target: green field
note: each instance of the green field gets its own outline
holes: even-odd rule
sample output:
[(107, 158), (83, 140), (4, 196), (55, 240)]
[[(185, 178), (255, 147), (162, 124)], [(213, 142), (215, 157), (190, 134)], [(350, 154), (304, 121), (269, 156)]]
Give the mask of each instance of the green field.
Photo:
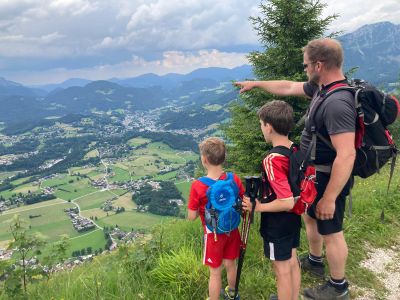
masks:
[(7, 199), (13, 196), (12, 195), (20, 193), (25, 194), (29, 193), (29, 192), (33, 193), (39, 190), (39, 186), (32, 183), (28, 183), (24, 185), (21, 184), (25, 182), (31, 177), (24, 177), (26, 178), (22, 178), (12, 181), (11, 180), (11, 184), (15, 186), (13, 189), (5, 190), (1, 192), (0, 191), (0, 195), (6, 199)]
[(147, 213), (140, 213), (132, 211), (125, 211), (124, 213), (116, 214), (101, 218), (97, 222), (101, 227), (108, 226), (114, 226), (118, 225), (121, 229), (130, 231), (133, 227), (134, 230), (147, 230), (151, 229), (154, 225), (162, 223), (163, 221), (167, 221), (171, 219), (171, 218), (155, 215)]
[[(198, 155), (190, 151), (179, 152), (160, 142), (154, 142), (146, 145), (146, 147), (138, 149), (132, 151), (132, 155), (127, 159), (112, 166), (111, 167), (116, 174), (112, 179), (116, 181), (125, 181), (129, 180), (129, 172), (131, 172), (133, 180), (141, 179), (144, 176), (153, 178), (156, 180), (167, 180), (175, 178), (177, 172), (173, 171), (162, 175), (158, 175), (160, 171), (164, 169), (168, 166), (174, 169), (184, 167), (188, 161), (195, 161), (198, 159)], [(123, 170), (116, 169), (118, 168)]]
[(100, 191), (82, 197), (75, 201), (80, 207), (81, 211), (82, 211), (94, 208), (100, 208), (103, 203), (107, 200), (111, 200), (114, 196), (114, 194), (113, 194), (108, 191)]
[(204, 105), (203, 108), (210, 111), (217, 111), (221, 109), (222, 107), (221, 105), (217, 104), (211, 104), (213, 105), (206, 104), (208, 105)]
[(176, 186), (181, 193), (183, 198), (186, 202), (188, 200), (189, 196), (190, 189), (191, 185), (191, 182), (183, 181), (184, 182), (175, 183)]
[[(49, 240), (47, 241), (54, 241), (58, 240), (60, 235), (65, 234), (72, 236), (77, 236), (78, 234), (73, 227), (71, 221), (63, 209), (75, 206), (71, 203), (62, 202), (58, 199), (40, 203), (31, 206), (25, 206), (10, 210), (0, 215), (0, 240), (8, 240), (12, 237), (9, 231), (9, 224), (15, 214), (19, 214), (21, 218), (25, 220), (28, 226), (31, 226), (29, 232), (39, 232)], [(30, 219), (28, 215), (41, 215), (38, 217)]]
[(115, 175), (109, 178), (109, 181), (112, 182), (126, 182), (132, 180), (128, 171), (122, 168), (115, 166), (113, 166), (111, 167), (112, 171)]
[(89, 247), (92, 247), (93, 251), (101, 247), (104, 251), (104, 247), (106, 243), (103, 230), (97, 229), (84, 234), (80, 236), (72, 238), (69, 241), (70, 245), (68, 249), (69, 253), (71, 254), (73, 250), (78, 250)]
[(149, 139), (144, 138), (140, 137), (136, 137), (138, 138), (134, 138), (128, 141), (128, 144), (131, 146), (136, 147), (146, 144), (150, 143), (152, 141)]
[(42, 186), (47, 186), (55, 188), (55, 195), (59, 198), (66, 200), (71, 200), (88, 194), (97, 191), (97, 189), (90, 185), (89, 179), (85, 178), (81, 178), (78, 176), (72, 176), (65, 174), (60, 174), (58, 177), (47, 180), (42, 183)]
[(173, 171), (163, 174), (154, 176), (154, 180), (160, 181), (164, 181), (168, 180), (175, 179), (176, 175), (177, 175), (177, 171)]
[(7, 177), (12, 177), (14, 175), (18, 173), (16, 172), (0, 172), (0, 181), (9, 178)]
[(84, 159), (86, 159), (94, 157), (98, 157), (98, 152), (99, 154), (98, 150), (91, 150), (93, 151), (89, 151), (84, 157)]

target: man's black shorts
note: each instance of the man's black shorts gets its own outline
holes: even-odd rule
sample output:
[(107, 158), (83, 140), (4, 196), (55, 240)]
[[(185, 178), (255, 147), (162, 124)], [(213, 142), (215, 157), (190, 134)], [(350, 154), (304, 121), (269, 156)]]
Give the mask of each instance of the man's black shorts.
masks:
[(322, 235), (326, 235), (335, 233), (339, 232), (343, 230), (343, 222), (345, 209), (346, 197), (349, 194), (351, 186), (351, 180), (348, 181), (343, 189), (337, 198), (335, 204), (335, 210), (334, 214), (333, 219), (329, 220), (318, 220), (315, 213), (317, 204), (322, 197), (324, 193), (330, 177), (330, 174), (319, 172), (317, 172), (317, 182), (316, 186), (318, 194), (316, 199), (310, 207), (307, 212), (310, 217), (317, 220), (318, 232)]
[(264, 252), (265, 256), (269, 258), (270, 260), (281, 261), (289, 260), (292, 256), (292, 248), (298, 248), (300, 244), (300, 228), (291, 235), (285, 236), (281, 238), (277, 239), (270, 240), (264, 239)]

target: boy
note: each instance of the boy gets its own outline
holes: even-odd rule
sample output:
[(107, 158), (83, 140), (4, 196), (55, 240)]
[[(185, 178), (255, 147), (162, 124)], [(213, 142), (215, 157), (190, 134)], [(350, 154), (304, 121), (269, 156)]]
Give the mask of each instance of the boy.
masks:
[[(213, 233), (207, 228), (205, 220), (205, 207), (208, 201), (206, 194), (209, 187), (198, 179), (192, 183), (190, 193), (188, 204), (188, 220), (195, 220), (199, 215), (204, 229), (204, 245), (203, 264), (208, 265), (210, 270), (209, 287), (209, 300), (218, 300), (221, 292), (221, 284), (222, 262), (226, 270), (228, 285), (225, 289), (224, 294), (224, 299), (234, 299), (234, 291), (237, 269), (235, 260), (239, 257), (240, 245), (241, 242), (239, 230), (237, 228), (230, 232), (225, 234), (216, 234), (216, 240)], [(220, 179), (224, 179), (228, 176), (224, 171), (222, 166), (225, 160), (226, 151), (224, 142), (217, 138), (211, 137), (203, 141), (199, 146), (202, 165), (206, 169), (207, 173), (206, 177), (216, 180)], [(233, 179), (237, 186), (239, 191), (239, 197), (242, 198), (244, 193), (244, 188), (238, 176), (233, 173)], [(237, 296), (235, 300), (240, 299)]]
[[(300, 274), (300, 270), (297, 258), (296, 249), (299, 245), (300, 237), (301, 220), (300, 216), (290, 212), (294, 205), (294, 200), (288, 180), (289, 164), (289, 158), (276, 153), (269, 153), (263, 161), (263, 168), (270, 186), (269, 197), (266, 204), (256, 200), (255, 212), (261, 212), (261, 219), (260, 232), (264, 242), (264, 254), (272, 261), (276, 277), (278, 295), (272, 295), (269, 299), (292, 300), (297, 300), (299, 296), (300, 283), (301, 279)], [(288, 138), (288, 134), (293, 127), (293, 110), (291, 106), (283, 101), (274, 100), (262, 106), (258, 112), (262, 132), (267, 143), (271, 143), (273, 147), (280, 146), (291, 148), (293, 143)], [(243, 209), (251, 210), (252, 205), (248, 197), (244, 197), (243, 202)]]

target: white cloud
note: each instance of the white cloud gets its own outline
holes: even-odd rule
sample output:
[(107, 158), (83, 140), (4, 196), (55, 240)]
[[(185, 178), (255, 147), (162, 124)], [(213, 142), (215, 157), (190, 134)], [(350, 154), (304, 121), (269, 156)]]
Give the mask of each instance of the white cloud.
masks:
[(69, 14), (74, 16), (95, 11), (97, 7), (97, 2), (95, 1), (83, 0), (52, 0), (54, 1), (50, 1), (49, 6), (48, 6), (50, 10), (59, 14)]
[(245, 53), (231, 53), (221, 52), (217, 50), (204, 50), (196, 52), (167, 51), (163, 54), (163, 58), (158, 60), (146, 60), (142, 57), (134, 56), (131, 60), (121, 62), (117, 64), (107, 64), (97, 65), (93, 67), (76, 69), (69, 69), (59, 68), (48, 70), (41, 72), (25, 72), (17, 78), (12, 75), (8, 76), (9, 79), (29, 84), (58, 83), (72, 77), (77, 77), (86, 78), (94, 80), (107, 79), (114, 77), (124, 78), (133, 77), (145, 73), (155, 73), (161, 75), (173, 72), (184, 73), (188, 73), (196, 69), (213, 66), (214, 67), (221, 67), (232, 68), (248, 63)]
[[(239, 47), (259, 46), (258, 38), (248, 18), (259, 14), (259, 5), (262, 0), (135, 0), (0, 0), (0, 63), (4, 76), (17, 75), (15, 64), (21, 70), (25, 64), (21, 61), (38, 61), (28, 66), (39, 69), (50, 67), (49, 74), (57, 68), (66, 74), (76, 77), (80, 74), (72, 75), (76, 71), (95, 76), (94, 69), (99, 65), (105, 66), (96, 70), (102, 74), (108, 69), (113, 75), (103, 77), (119, 76), (115, 71), (119, 64), (124, 65), (131, 56), (142, 57), (143, 62), (142, 71), (148, 70), (158, 72), (178, 72), (185, 69), (184, 64), (230, 66), (232, 58), (230, 52), (236, 57)], [(400, 0), (353, 0), (350, 5), (348, 0), (324, 0), (328, 5), (323, 14), (340, 13), (340, 18), (332, 23), (331, 30), (352, 31), (363, 25), (385, 20), (400, 23)], [(34, 69), (24, 71), (33, 74)], [(209, 49), (218, 49), (215, 53)]]
[(333, 22), (331, 27), (332, 31), (344, 31), (344, 33), (349, 33), (366, 24), (370, 24), (383, 21), (390, 21), (397, 24), (400, 22), (400, 0), (383, 0), (379, 1), (373, 0), (352, 0), (351, 2), (346, 0), (324, 0), (328, 5), (324, 12), (324, 15), (331, 15), (335, 13), (340, 15), (338, 19)]

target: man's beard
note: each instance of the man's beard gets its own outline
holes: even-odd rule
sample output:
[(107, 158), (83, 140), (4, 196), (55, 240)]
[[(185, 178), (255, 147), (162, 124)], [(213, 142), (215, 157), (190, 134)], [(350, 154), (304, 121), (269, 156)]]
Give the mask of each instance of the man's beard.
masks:
[(317, 85), (319, 85), (320, 77), (320, 75), (314, 72), (315, 73), (310, 74), (309, 79), (309, 81)]

